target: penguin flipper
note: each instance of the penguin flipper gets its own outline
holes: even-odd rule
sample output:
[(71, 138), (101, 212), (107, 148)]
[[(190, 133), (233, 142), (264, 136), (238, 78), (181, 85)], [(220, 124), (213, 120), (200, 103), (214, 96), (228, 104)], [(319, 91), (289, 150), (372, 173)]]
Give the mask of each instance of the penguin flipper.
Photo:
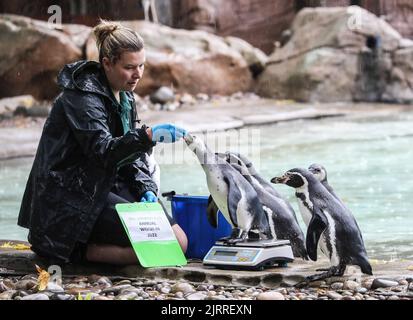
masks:
[(211, 195), (210, 195), (208, 199), (207, 212), (207, 218), (210, 225), (216, 229), (218, 226), (218, 211), (219, 209), (216, 204)]
[(328, 223), (324, 215), (321, 211), (319, 212), (315, 211), (309, 224), (307, 232), (306, 240), (306, 244), (308, 255), (312, 261), (317, 261), (317, 248), (319, 240), (322, 234), (327, 227)]
[(236, 183), (231, 179), (224, 177), (224, 180), (228, 186), (228, 194), (227, 203), (229, 216), (233, 225), (238, 227), (237, 218), (237, 212), (238, 204), (242, 197), (241, 191), (240, 190)]

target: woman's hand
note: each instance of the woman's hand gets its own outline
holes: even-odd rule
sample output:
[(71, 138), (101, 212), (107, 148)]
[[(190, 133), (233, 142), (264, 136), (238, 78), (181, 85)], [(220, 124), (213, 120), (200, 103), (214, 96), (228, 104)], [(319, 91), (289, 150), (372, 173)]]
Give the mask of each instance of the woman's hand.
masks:
[(152, 141), (154, 142), (167, 143), (173, 143), (180, 139), (186, 135), (187, 135), (187, 131), (185, 129), (175, 126), (171, 124), (160, 124), (160, 125), (153, 126), (151, 131), (152, 137)]
[(142, 197), (140, 201), (141, 202), (149, 202), (154, 203), (158, 201), (157, 196), (151, 191), (147, 191)]

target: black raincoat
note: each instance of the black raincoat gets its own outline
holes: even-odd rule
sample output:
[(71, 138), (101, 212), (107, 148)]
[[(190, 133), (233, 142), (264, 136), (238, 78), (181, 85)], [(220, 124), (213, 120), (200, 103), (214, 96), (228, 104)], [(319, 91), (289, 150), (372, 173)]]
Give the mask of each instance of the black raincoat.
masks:
[(77, 243), (87, 243), (92, 229), (106, 202), (107, 197), (116, 179), (122, 179), (129, 187), (140, 196), (148, 190), (157, 193), (157, 186), (151, 178), (147, 167), (142, 159), (145, 152), (149, 152), (154, 145), (146, 133), (146, 127), (136, 128), (137, 117), (133, 94), (127, 93), (132, 105), (131, 118), (131, 131), (124, 135), (120, 114), (120, 106), (109, 87), (106, 77), (99, 63), (87, 61), (80, 61), (64, 67), (58, 77), (58, 84), (64, 89), (56, 99), (43, 129), (37, 152), (22, 201), (18, 222), (19, 225), (30, 229), (28, 239), (34, 251), (40, 255), (68, 262)]

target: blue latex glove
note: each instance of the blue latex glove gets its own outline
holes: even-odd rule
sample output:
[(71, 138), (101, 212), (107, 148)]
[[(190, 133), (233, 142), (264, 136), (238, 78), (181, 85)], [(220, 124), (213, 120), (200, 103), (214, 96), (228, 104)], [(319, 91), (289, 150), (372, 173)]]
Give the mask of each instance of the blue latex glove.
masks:
[(185, 129), (175, 126), (171, 124), (160, 124), (153, 127), (152, 128), (152, 141), (154, 142), (169, 143), (173, 143), (183, 137), (188, 133)]
[(157, 196), (151, 191), (147, 191), (142, 197), (140, 201), (141, 202), (150, 202), (154, 203), (158, 201)]

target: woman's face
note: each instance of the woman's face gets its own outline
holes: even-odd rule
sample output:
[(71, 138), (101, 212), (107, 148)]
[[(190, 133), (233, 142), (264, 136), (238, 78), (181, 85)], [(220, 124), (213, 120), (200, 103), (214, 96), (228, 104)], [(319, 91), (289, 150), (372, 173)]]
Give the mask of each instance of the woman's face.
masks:
[(143, 49), (138, 52), (130, 52), (126, 51), (122, 53), (119, 60), (118, 59), (114, 65), (107, 57), (104, 57), (102, 61), (106, 75), (108, 79), (110, 85), (113, 91), (134, 91), (139, 81), (142, 77), (144, 70), (144, 64), (146, 60), (145, 54), (145, 50)]

